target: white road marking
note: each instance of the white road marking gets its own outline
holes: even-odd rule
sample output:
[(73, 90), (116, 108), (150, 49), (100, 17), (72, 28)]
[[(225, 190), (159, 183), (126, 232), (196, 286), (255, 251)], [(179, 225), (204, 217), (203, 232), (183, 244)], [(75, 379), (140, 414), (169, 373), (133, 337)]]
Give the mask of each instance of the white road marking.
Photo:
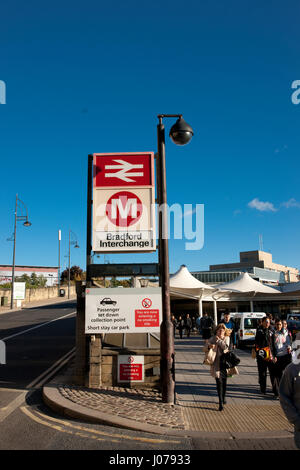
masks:
[(0, 422), (4, 421), (5, 419), (21, 405), (24, 403), (26, 397), (29, 397), (37, 388), (41, 386), (55, 373), (64, 365), (68, 362), (72, 355), (74, 354), (75, 348), (74, 348), (57, 361), (45, 371), (41, 375), (35, 379), (28, 385), (26, 386), (26, 390), (24, 391), (5, 407), (0, 409)]
[(18, 333), (14, 334), (4, 338), (1, 338), (2, 341), (6, 341), (17, 336), (24, 334), (28, 332), (42, 327), (51, 323), (62, 319), (75, 314), (77, 312), (75, 311), (68, 314), (58, 318), (52, 320), (39, 325), (33, 327), (22, 331)]

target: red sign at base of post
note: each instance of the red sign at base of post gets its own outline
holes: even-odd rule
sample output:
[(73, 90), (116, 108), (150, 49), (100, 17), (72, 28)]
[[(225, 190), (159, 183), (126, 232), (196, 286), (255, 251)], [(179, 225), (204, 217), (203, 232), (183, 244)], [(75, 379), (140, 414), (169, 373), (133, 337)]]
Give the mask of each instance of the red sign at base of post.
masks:
[(142, 379), (142, 364), (120, 364), (120, 381), (124, 381), (128, 382), (135, 381), (141, 381)]
[(125, 383), (136, 382), (144, 382), (144, 356), (138, 356), (132, 355), (128, 356), (118, 355), (118, 382), (122, 383), (127, 382)]

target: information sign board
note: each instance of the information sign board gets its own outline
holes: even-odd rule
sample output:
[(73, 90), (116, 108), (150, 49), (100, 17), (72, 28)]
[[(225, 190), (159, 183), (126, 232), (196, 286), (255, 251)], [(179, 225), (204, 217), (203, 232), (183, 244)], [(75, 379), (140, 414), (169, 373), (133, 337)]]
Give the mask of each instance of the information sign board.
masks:
[(88, 334), (113, 333), (142, 333), (159, 332), (162, 319), (162, 309), (161, 288), (153, 288), (88, 288), (86, 291), (86, 310), (85, 333)]
[(25, 298), (26, 287), (26, 283), (24, 282), (14, 282), (14, 300), (24, 300)]

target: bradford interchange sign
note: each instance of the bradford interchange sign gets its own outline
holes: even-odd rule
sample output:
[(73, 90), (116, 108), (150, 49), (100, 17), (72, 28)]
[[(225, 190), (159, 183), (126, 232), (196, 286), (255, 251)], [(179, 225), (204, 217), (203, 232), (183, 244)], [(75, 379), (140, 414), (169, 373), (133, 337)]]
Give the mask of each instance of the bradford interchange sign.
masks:
[(93, 154), (93, 239), (92, 248), (94, 252), (148, 252), (156, 250), (155, 227), (155, 199), (154, 176), (154, 155), (152, 151), (143, 153), (101, 154)]

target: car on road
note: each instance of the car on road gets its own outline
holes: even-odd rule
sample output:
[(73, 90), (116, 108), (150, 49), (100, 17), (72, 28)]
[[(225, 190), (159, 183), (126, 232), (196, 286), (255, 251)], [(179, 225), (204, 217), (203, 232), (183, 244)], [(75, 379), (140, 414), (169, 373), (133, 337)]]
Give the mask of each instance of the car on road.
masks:
[(101, 300), (100, 303), (102, 305), (114, 305), (114, 307), (117, 303), (117, 301), (115, 301), (110, 298), (105, 298)]
[(296, 335), (300, 330), (300, 313), (292, 313), (287, 315), (287, 326), (292, 335), (292, 339), (294, 340)]

